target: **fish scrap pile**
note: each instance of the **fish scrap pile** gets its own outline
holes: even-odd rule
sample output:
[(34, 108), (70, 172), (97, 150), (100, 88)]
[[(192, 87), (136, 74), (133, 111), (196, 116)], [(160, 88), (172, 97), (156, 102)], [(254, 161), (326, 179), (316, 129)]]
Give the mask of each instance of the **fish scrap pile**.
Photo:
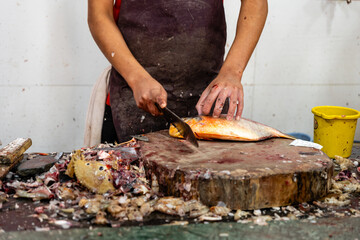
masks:
[[(79, 223), (96, 224), (117, 227), (130, 222), (150, 222), (155, 218), (151, 215), (164, 214), (176, 219), (170, 224), (186, 224), (190, 222), (226, 221), (249, 222), (260, 225), (267, 225), (269, 221), (301, 219), (307, 221), (315, 222), (316, 218), (331, 216), (349, 216), (360, 217), (360, 208), (358, 201), (355, 205), (351, 200), (360, 196), (360, 169), (358, 161), (337, 157), (335, 161), (339, 167), (339, 173), (333, 178), (331, 192), (326, 198), (310, 203), (302, 203), (298, 205), (246, 211), (240, 210), (235, 211), (228, 208), (223, 202), (219, 202), (216, 206), (208, 207), (196, 200), (185, 201), (180, 198), (162, 196), (155, 176), (152, 176), (152, 183), (147, 180), (142, 162), (138, 154), (139, 146), (135, 139), (125, 144), (117, 145), (102, 144), (94, 148), (81, 149), (61, 158), (50, 170), (32, 178), (25, 180), (11, 176), (1, 184), (0, 199), (0, 206), (11, 198), (29, 198), (39, 204), (34, 210), (33, 217), (58, 227), (67, 228), (80, 226)], [(49, 230), (49, 228), (35, 228), (39, 231)], [(178, 221), (180, 217), (182, 221)]]
[(86, 220), (94, 224), (117, 226), (125, 221), (132, 221), (141, 222), (154, 211), (170, 215), (193, 218), (208, 214), (211, 209), (195, 200), (185, 201), (179, 198), (165, 197), (158, 193), (158, 185), (154, 177), (150, 185), (146, 178), (143, 165), (139, 158), (138, 152), (139, 146), (135, 139), (124, 144), (115, 146), (110, 144), (102, 144), (96, 147), (78, 150), (69, 155), (62, 158), (46, 172), (32, 178), (25, 180), (10, 174), (5, 181), (1, 184), (0, 199), (1, 204), (12, 198), (29, 198), (39, 205), (32, 216), (38, 218), (40, 222), (46, 221), (54, 225), (65, 228), (73, 226), (79, 226), (78, 222)]
[[(132, 192), (145, 194), (150, 190), (145, 176), (145, 172), (141, 161), (138, 166), (131, 163), (139, 160), (137, 150), (138, 146), (134, 145), (134, 146), (111, 148), (106, 148), (99, 150), (95, 150), (89, 149), (84, 151), (80, 150), (73, 153), (70, 161), (67, 165), (67, 169), (65, 173), (72, 178), (75, 176), (79, 182), (93, 192), (101, 194), (109, 192), (116, 194)], [(134, 140), (131, 144), (137, 144)]]
[(352, 160), (339, 156), (335, 156), (335, 163), (337, 163), (341, 171), (332, 179), (332, 187), (329, 195), (325, 199), (324, 203), (331, 204), (341, 206), (348, 206), (351, 202), (351, 195), (360, 194), (360, 171), (359, 162), (356, 160)]

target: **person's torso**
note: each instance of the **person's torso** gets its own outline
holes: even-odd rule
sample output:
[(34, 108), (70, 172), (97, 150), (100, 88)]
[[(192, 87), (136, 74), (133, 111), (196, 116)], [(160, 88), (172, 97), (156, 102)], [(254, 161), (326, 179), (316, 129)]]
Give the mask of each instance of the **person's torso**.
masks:
[(200, 94), (204, 89), (204, 85), (207, 85), (217, 74), (222, 64), (223, 60), (226, 37), (226, 28), (223, 4), (222, 0), (193, 0), (189, 1), (179, 0), (122, 0), (119, 18), (117, 23), (122, 34), (130, 50), (142, 66), (149, 72), (151, 76), (164, 85), (165, 89), (176, 95), (173, 97), (181, 97), (182, 93), (187, 92), (183, 86), (191, 87), (194, 91), (193, 94)]
[[(168, 94), (167, 104), (169, 108), (173, 110), (181, 117), (192, 116), (197, 114), (195, 106), (202, 92), (215, 77), (222, 66), (226, 39), (226, 25), (222, 0), (122, 0), (119, 17), (117, 24), (130, 50), (139, 63), (149, 72), (151, 76), (161, 83)], [(120, 74), (113, 68), (110, 78), (110, 101), (114, 123), (119, 140), (124, 141), (131, 135), (155, 131), (166, 128), (166, 120), (154, 117), (137, 107), (130, 88)]]

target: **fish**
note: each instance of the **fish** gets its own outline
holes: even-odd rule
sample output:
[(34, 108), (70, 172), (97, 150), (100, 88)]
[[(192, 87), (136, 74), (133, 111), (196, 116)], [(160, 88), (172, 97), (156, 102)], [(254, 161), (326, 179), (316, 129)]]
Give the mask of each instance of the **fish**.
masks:
[(134, 150), (129, 151), (130, 147), (125, 147), (115, 151), (111, 149), (103, 150), (86, 149), (73, 152), (70, 162), (67, 164), (67, 168), (65, 174), (72, 178), (76, 178), (80, 184), (84, 186), (93, 192), (99, 194), (119, 192), (127, 193), (128, 192), (146, 194), (149, 190), (148, 184), (145, 177), (145, 173), (143, 166), (139, 167), (135, 165), (131, 165), (131, 163), (135, 162), (135, 153), (131, 152)]
[(111, 173), (103, 161), (93, 161), (85, 160), (83, 153), (79, 150), (72, 155), (71, 161), (68, 167), (66, 174), (72, 177), (75, 175), (78, 181), (90, 190), (97, 193), (101, 194), (105, 193), (109, 191), (113, 191), (115, 190)]
[(101, 194), (105, 193), (109, 191), (113, 191), (115, 190), (111, 173), (103, 162), (95, 161), (89, 161), (77, 160), (74, 165), (75, 174), (80, 183), (84, 185), (89, 189), (94, 192)]
[[(250, 120), (243, 118), (239, 120), (227, 120), (223, 114), (221, 117), (217, 118), (209, 116), (201, 116), (190, 118), (183, 118), (184, 121), (190, 126), (194, 133), (197, 139), (208, 140), (218, 139), (222, 140), (241, 141), (257, 141), (264, 140), (269, 138), (278, 137), (290, 139), (296, 139), (289, 135), (283, 133), (273, 128), (263, 124)], [(175, 127), (171, 125), (169, 129), (169, 135), (173, 137), (179, 138), (183, 138), (179, 132)]]

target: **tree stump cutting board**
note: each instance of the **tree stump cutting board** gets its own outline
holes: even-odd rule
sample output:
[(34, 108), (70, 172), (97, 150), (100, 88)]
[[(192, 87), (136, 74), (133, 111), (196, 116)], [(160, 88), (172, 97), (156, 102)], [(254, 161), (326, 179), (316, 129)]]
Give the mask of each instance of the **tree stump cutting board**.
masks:
[(168, 195), (181, 196), (187, 199), (199, 199), (205, 204), (210, 206), (217, 205), (220, 201), (225, 203), (229, 208), (246, 210), (280, 206), (311, 201), (322, 197), (326, 195), (330, 187), (333, 170), (333, 163), (322, 151), (311, 148), (290, 146), (292, 140), (276, 138), (258, 142), (203, 141), (199, 142), (200, 148), (195, 148), (185, 141), (170, 137), (167, 130), (146, 134), (149, 142), (141, 142), (141, 154), (147, 173), (152, 179), (156, 176), (161, 191)]

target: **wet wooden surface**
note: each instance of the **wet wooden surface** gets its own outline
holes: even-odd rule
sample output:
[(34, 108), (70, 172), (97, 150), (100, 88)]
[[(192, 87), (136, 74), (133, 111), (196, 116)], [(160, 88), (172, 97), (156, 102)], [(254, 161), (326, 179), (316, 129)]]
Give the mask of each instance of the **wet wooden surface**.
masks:
[(258, 142), (201, 141), (199, 142), (200, 148), (195, 148), (183, 140), (176, 139), (169, 136), (167, 130), (146, 134), (150, 142), (142, 142), (141, 151), (149, 176), (156, 177), (163, 192), (170, 195), (181, 196), (187, 199), (196, 198), (209, 205), (216, 205), (220, 202), (224, 202), (227, 206), (233, 209), (256, 209), (277, 206), (281, 206), (314, 200), (325, 196), (330, 186), (330, 181), (333, 171), (333, 163), (327, 156), (320, 151), (312, 148), (288, 146), (292, 140), (276, 138)]
[(12, 163), (8, 164), (1, 164), (0, 162), (0, 179), (3, 179), (6, 175), (7, 174), (8, 174), (10, 170), (16, 166), (23, 158), (23, 155), (21, 155), (15, 159), (12, 160)]
[(23, 158), (23, 154), (32, 144), (32, 140), (29, 138), (25, 139), (21, 138), (18, 138), (8, 144), (4, 147), (0, 149), (0, 179), (3, 179), (10, 170), (20, 162)]
[(18, 159), (19, 159), (22, 154), (32, 145), (32, 140), (29, 138), (25, 139), (23, 138), (18, 138), (13, 141), (0, 150), (0, 163), (10, 165)]

